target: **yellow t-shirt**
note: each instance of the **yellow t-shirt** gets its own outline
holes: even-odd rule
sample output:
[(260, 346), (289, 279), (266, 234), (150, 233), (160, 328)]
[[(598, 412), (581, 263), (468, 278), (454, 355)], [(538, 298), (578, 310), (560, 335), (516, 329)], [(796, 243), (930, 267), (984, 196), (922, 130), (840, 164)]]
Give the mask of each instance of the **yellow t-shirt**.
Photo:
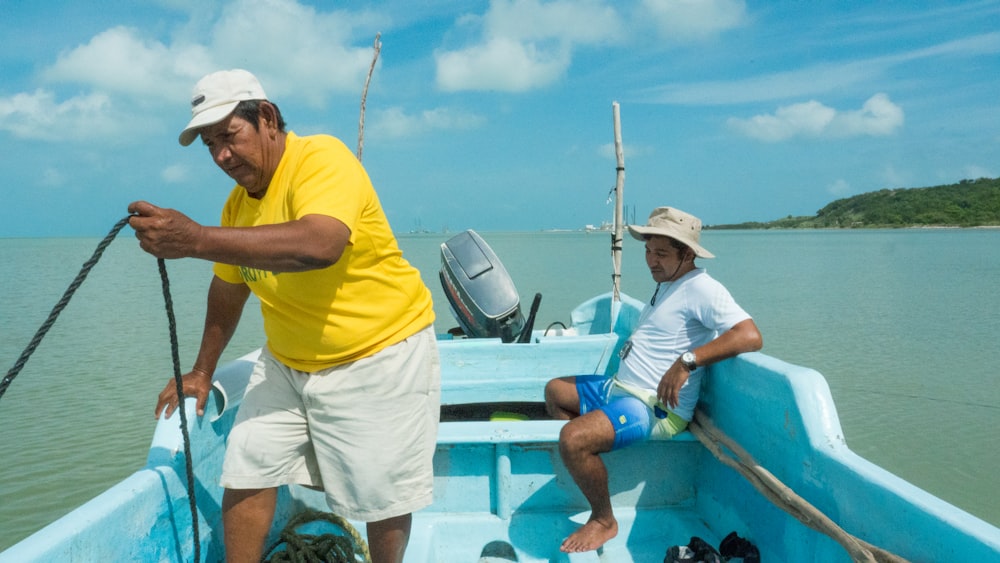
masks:
[(434, 318), (431, 296), (418, 271), (403, 258), (368, 175), (350, 150), (339, 139), (324, 135), (301, 137), (289, 132), (284, 153), (263, 199), (250, 198), (243, 187), (236, 185), (223, 208), (221, 226), (242, 227), (283, 223), (311, 214), (329, 215), (343, 222), (351, 231), (349, 244), (336, 264), (324, 269), (290, 273), (277, 273), (218, 263), (213, 267), (216, 275), (229, 283), (246, 283), (260, 301), (268, 347), (278, 360), (297, 370), (312, 372), (365, 357), (408, 337), (431, 324)]

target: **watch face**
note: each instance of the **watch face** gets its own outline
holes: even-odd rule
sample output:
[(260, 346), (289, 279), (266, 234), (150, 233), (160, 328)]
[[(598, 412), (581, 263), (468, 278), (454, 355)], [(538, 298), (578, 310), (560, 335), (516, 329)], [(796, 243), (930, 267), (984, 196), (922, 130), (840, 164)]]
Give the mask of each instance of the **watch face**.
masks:
[(685, 352), (681, 357), (682, 362), (688, 366), (692, 366), (696, 363), (694, 355), (690, 352)]

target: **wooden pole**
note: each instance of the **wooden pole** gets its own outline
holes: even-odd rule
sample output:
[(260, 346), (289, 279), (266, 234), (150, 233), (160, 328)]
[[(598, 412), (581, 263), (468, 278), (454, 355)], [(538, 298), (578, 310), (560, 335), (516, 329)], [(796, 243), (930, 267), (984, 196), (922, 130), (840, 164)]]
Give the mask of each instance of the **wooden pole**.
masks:
[(615, 202), (614, 221), (612, 239), (613, 276), (612, 329), (614, 325), (614, 321), (617, 311), (614, 310), (620, 300), (621, 258), (624, 225), (623, 222), (623, 193), (625, 173), (619, 106), (618, 102), (613, 102), (614, 134), (614, 143), (617, 162), (616, 171)]
[(358, 140), (357, 157), (360, 162), (362, 158), (366, 99), (369, 86), (381, 48), (380, 33), (377, 33), (374, 42), (374, 54), (366, 79), (362, 94), (360, 111)]

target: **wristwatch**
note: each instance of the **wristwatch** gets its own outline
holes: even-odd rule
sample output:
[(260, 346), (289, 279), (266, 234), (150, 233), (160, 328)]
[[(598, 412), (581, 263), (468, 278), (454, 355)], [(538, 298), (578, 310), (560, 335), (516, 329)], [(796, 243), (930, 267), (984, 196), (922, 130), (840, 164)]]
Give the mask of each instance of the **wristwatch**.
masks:
[(693, 372), (694, 370), (698, 368), (697, 359), (694, 353), (689, 350), (680, 356), (680, 361), (689, 372)]

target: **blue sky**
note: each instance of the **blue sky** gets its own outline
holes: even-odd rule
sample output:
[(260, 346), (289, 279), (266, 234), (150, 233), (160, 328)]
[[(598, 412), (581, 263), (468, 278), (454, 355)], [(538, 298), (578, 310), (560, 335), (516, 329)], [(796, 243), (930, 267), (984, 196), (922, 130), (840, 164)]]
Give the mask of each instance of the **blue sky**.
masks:
[(181, 210), (202, 223), (214, 224), (231, 183), (213, 164), (201, 143), (181, 148), (176, 137), (188, 119), (190, 90), (201, 75), (222, 68), (245, 68), (256, 73), (297, 134), (332, 133), (356, 149), (361, 94), (378, 32), (383, 45), (367, 98), (363, 159), (396, 231), (573, 229), (612, 218), (608, 196), (615, 183), (612, 102), (620, 102), (626, 170), (625, 201), (640, 222), (656, 205), (672, 205), (694, 213), (710, 224), (771, 220), (790, 215), (811, 215), (834, 199), (885, 188), (934, 186), (971, 178), (1000, 176), (1000, 1), (803, 2), (799, 1), (679, 0), (311, 1), (301, 0), (15, 1), (0, 1), (0, 141), (2, 170), (0, 236), (102, 236), (137, 198)]

